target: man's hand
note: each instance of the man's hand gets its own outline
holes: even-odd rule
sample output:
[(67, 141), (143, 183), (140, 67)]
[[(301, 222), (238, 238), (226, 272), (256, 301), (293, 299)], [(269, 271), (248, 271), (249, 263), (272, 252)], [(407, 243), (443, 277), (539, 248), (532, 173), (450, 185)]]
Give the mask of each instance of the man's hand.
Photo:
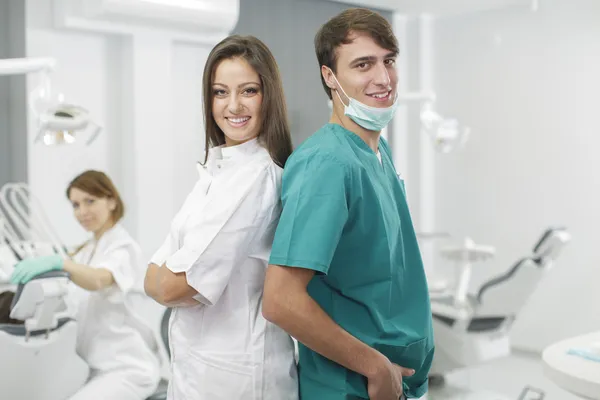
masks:
[(270, 265), (266, 275), (263, 302), (263, 314), (267, 320), (279, 326), (311, 350), (334, 362), (367, 378), (369, 398), (373, 400), (399, 400), (402, 393), (402, 376), (412, 376), (414, 371), (391, 363), (387, 357), (350, 334), (337, 324), (314, 300), (308, 293), (306, 289), (315, 272), (308, 269)]
[(402, 367), (389, 361), (387, 358), (382, 358), (381, 364), (372, 375), (368, 377), (368, 392), (370, 400), (399, 400), (403, 392), (403, 376), (412, 376), (415, 372), (414, 370)]

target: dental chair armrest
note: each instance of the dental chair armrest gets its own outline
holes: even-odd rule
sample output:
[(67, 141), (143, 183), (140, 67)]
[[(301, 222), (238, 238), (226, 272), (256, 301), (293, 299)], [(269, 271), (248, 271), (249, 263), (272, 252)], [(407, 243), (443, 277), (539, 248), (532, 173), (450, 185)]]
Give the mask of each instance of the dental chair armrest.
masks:
[(66, 271), (62, 270), (53, 270), (55, 271), (50, 271), (43, 273), (39, 274), (32, 279), (56, 278), (64, 277), (65, 278), (70, 278), (70, 273)]
[(25, 327), (28, 332), (40, 330), (51, 330), (57, 327), (60, 319), (68, 315), (67, 309), (64, 299), (68, 294), (68, 274), (63, 271), (42, 274), (23, 285), (19, 285), (13, 301), (10, 317), (14, 319), (25, 321)]
[[(50, 271), (39, 274), (32, 278), (30, 282), (34, 280), (50, 278), (65, 278), (70, 279), (70, 274), (63, 270), (53, 270), (55, 271)], [(16, 290), (15, 295), (11, 304), (11, 311), (15, 307), (20, 298), (26, 284), (19, 284)]]

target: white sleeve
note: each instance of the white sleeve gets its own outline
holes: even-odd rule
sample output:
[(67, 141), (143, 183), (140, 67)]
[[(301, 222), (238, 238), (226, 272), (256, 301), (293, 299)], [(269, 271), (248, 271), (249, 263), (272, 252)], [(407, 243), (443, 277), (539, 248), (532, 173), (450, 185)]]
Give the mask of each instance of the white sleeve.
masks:
[(149, 262), (157, 265), (161, 266), (165, 263), (166, 259), (173, 253), (171, 246), (172, 238), (170, 231), (166, 238), (160, 247), (152, 256)]
[(117, 285), (122, 292), (126, 293), (136, 286), (136, 271), (140, 268), (134, 264), (136, 258), (132, 256), (129, 246), (123, 246), (110, 251), (102, 257), (102, 259), (95, 261), (93, 267), (98, 268), (103, 268), (109, 270), (112, 274)]
[(175, 273), (185, 272), (188, 284), (199, 293), (194, 298), (208, 305), (215, 304), (228, 284), (233, 269), (242, 263), (249, 254), (253, 241), (261, 236), (268, 225), (274, 208), (279, 202), (278, 182), (271, 169), (267, 167), (262, 170), (252, 179), (245, 178), (236, 182), (235, 191), (222, 191), (223, 195), (217, 196), (205, 206), (201, 215), (184, 237), (183, 245), (180, 250), (167, 259), (166, 266)]

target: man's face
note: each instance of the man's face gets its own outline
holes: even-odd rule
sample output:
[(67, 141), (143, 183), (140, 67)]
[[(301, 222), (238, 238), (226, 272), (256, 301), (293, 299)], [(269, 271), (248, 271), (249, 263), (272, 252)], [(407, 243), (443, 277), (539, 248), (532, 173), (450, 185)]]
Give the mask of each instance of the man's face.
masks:
[[(344, 104), (348, 105), (348, 99), (344, 94), (372, 107), (389, 107), (394, 103), (397, 87), (397, 74), (395, 64), (396, 54), (379, 46), (369, 35), (361, 33), (350, 33), (349, 38), (353, 41), (349, 44), (343, 44), (337, 48), (337, 60), (335, 77), (337, 78), (337, 82), (333, 78), (331, 70), (325, 67), (321, 69), (330, 88), (338, 89), (341, 84), (342, 90), (337, 90)], [(333, 93), (334, 102), (338, 96)]]

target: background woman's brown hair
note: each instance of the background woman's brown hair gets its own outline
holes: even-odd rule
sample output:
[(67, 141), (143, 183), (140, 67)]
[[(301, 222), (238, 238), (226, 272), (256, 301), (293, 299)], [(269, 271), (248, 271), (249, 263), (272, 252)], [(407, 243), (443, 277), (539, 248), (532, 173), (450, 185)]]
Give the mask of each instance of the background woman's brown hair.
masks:
[(109, 177), (101, 171), (89, 170), (82, 173), (73, 179), (68, 186), (66, 193), (67, 198), (70, 198), (70, 192), (74, 187), (95, 197), (114, 199), (116, 206), (112, 213), (112, 220), (113, 224), (117, 223), (123, 218), (125, 210), (124, 204), (115, 186)]
[[(68, 186), (66, 192), (66, 196), (69, 200), (71, 190), (74, 188), (78, 189), (95, 197), (102, 198), (109, 198), (114, 200), (116, 204), (115, 208), (112, 212), (112, 223), (115, 224), (123, 218), (125, 210), (125, 207), (120, 195), (112, 181), (106, 174), (100, 171), (89, 170), (82, 173), (73, 179)], [(72, 257), (84, 248), (87, 243), (87, 241), (74, 250), (70, 255)]]
[(204, 163), (208, 158), (208, 152), (211, 147), (225, 144), (225, 135), (216, 123), (212, 115), (213, 91), (212, 87), (216, 68), (222, 60), (240, 57), (247, 61), (260, 77), (263, 95), (261, 107), (262, 124), (260, 130), (258, 140), (266, 148), (274, 162), (282, 168), (292, 152), (292, 144), (283, 87), (278, 67), (275, 59), (265, 44), (255, 37), (234, 35), (226, 38), (214, 47), (208, 57), (205, 67), (203, 77), (204, 120), (206, 129), (206, 151)]

